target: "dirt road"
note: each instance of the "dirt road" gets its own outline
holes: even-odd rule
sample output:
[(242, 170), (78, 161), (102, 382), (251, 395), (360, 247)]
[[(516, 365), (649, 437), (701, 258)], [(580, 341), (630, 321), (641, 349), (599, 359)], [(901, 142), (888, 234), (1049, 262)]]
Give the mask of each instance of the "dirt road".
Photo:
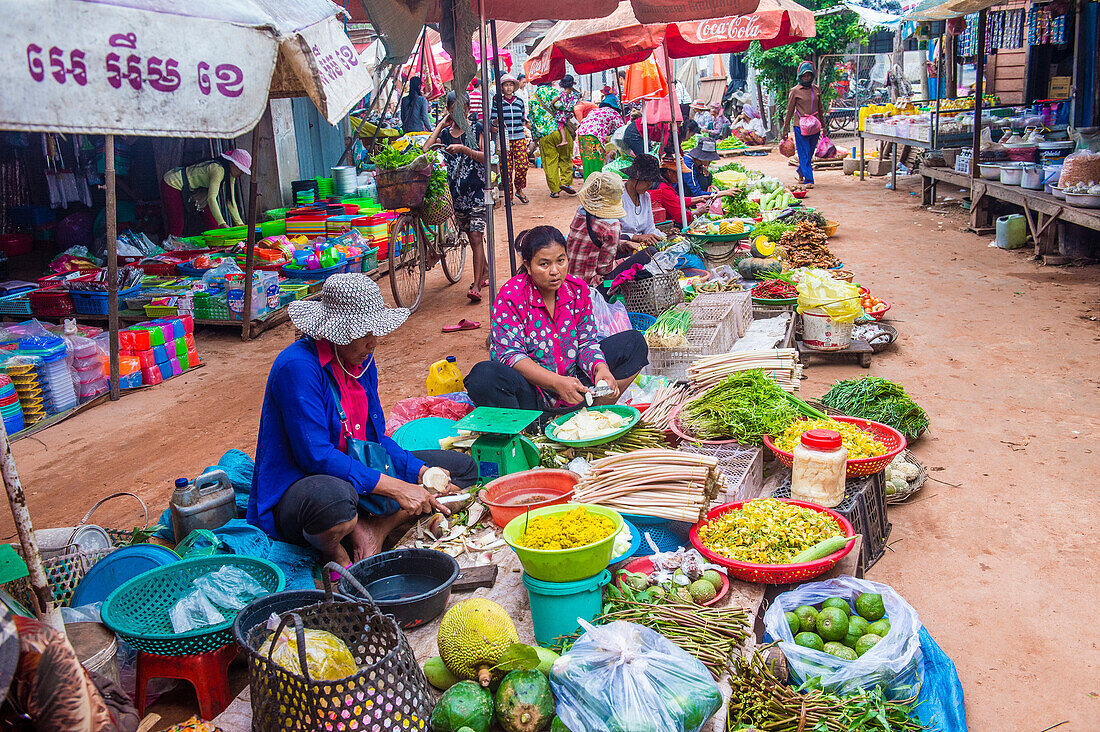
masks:
[[(1029, 260), (1025, 250), (1010, 252), (987, 248), (988, 239), (959, 231), (965, 220), (960, 212), (942, 215), (922, 210), (909, 190), (885, 191), (882, 178), (862, 183), (825, 171), (807, 202), (842, 224), (831, 245), (863, 284), (893, 305), (888, 318), (902, 333), (897, 347), (876, 357), (869, 372), (854, 366), (813, 364), (802, 393), (819, 396), (833, 380), (869, 373), (900, 381), (932, 416), (932, 433), (914, 447), (933, 477), (915, 502), (890, 509), (891, 548), (868, 576), (894, 586), (917, 608), (926, 627), (959, 666), (971, 729), (1036, 732), (1068, 719), (1058, 730), (1093, 731), (1100, 716), (1100, 655), (1095, 640), (1096, 601), (1100, 578), (1096, 515), (1090, 504), (1100, 483), (1100, 390), (1095, 362), (1100, 353), (1100, 270), (1096, 268), (1044, 268)], [(34, 519), (40, 527), (73, 525), (96, 499), (122, 489), (142, 495), (155, 517), (165, 508), (174, 477), (195, 475), (231, 447), (254, 453), (259, 411), (269, 364), (293, 336), (290, 325), (244, 345), (233, 332), (200, 331), (196, 338), (207, 367), (89, 412), (17, 443), (14, 449)], [(427, 364), (453, 353), (464, 371), (485, 356), (488, 307), (467, 305), (468, 280), (452, 288), (433, 270), (422, 307), (400, 331), (384, 340), (377, 355), (385, 404), (423, 392)], [(540, 223), (567, 227), (577, 202), (571, 198), (549, 199), (537, 170), (531, 172), (530, 205), (516, 208), (518, 230)], [(96, 522), (115, 527), (132, 526), (141, 516), (121, 499), (105, 507)], [(745, 162), (792, 181), (791, 169), (775, 154)], [(482, 321), (479, 331), (443, 335), (439, 328), (463, 317)], [(507, 274), (507, 250), (499, 244), (501, 278)], [(9, 515), (3, 516), (2, 536), (13, 534)]]

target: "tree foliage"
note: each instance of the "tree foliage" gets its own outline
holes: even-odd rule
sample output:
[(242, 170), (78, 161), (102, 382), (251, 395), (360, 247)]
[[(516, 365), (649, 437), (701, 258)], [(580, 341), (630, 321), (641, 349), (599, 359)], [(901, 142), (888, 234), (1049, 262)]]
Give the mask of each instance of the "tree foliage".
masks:
[[(821, 55), (843, 54), (851, 43), (861, 43), (867, 39), (868, 33), (858, 22), (858, 15), (847, 10), (816, 17), (816, 36), (801, 42), (766, 50), (755, 40), (746, 54), (748, 63), (755, 68), (765, 87), (779, 100), (785, 100), (788, 91), (797, 83), (796, 74), (798, 65), (805, 60), (816, 61)], [(823, 63), (817, 70), (817, 83), (823, 91), (826, 105), (833, 93), (831, 86), (837, 75), (835, 59)], [(812, 10), (821, 10), (834, 6), (833, 0), (799, 0), (800, 4)]]

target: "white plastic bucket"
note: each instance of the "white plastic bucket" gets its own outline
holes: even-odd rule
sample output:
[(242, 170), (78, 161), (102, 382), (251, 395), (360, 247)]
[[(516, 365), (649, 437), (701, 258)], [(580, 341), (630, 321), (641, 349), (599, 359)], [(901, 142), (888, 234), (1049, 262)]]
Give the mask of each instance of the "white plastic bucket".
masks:
[(804, 345), (815, 350), (829, 351), (844, 350), (850, 345), (853, 323), (839, 323), (835, 321), (821, 308), (811, 308), (802, 313), (803, 321), (803, 341)]

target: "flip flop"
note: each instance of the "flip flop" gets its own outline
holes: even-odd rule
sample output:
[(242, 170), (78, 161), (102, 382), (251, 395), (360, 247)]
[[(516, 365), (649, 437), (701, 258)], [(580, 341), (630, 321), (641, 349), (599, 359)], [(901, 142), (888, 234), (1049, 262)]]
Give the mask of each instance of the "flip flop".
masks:
[(517, 192), (516, 197), (522, 204), (528, 204), (530, 199), (523, 194)]
[(457, 324), (445, 326), (442, 328), (442, 332), (447, 333), (456, 332), (466, 330), (474, 330), (480, 328), (480, 322), (476, 321), (470, 321), (466, 319), (461, 319)]
[(467, 297), (473, 302), (482, 302), (482, 296), (479, 290), (475, 290), (472, 286), (471, 289), (467, 293)]
[(480, 284), (481, 289), (489, 286), (489, 279), (483, 279)]
[(552, 193), (551, 193), (548, 195), (552, 198), (559, 198), (559, 196), (560, 194), (556, 192)]

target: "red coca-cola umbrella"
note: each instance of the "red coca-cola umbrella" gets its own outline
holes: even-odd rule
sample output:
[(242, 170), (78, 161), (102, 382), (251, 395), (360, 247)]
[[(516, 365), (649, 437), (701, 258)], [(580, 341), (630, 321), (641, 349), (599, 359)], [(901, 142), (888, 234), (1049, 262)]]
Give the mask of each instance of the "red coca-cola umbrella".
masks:
[(525, 65), (526, 74), (532, 82), (557, 80), (564, 76), (566, 60), (580, 73), (593, 73), (645, 60), (657, 47), (665, 45), (671, 58), (684, 58), (715, 53), (744, 52), (753, 40), (760, 41), (766, 49), (799, 41), (816, 35), (813, 13), (792, 0), (761, 0), (755, 12), (706, 20), (655, 24), (641, 24), (630, 3), (622, 2), (614, 13), (604, 19), (564, 22), (555, 27), (534, 50)]
[[(526, 22), (547, 19), (547, 15), (560, 20), (605, 18), (616, 10), (619, 0), (556, 0), (552, 3), (510, 0), (481, 0), (485, 18), (518, 22)], [(639, 21), (648, 24), (707, 19), (719, 15), (735, 15), (754, 12), (758, 0), (710, 0), (706, 2), (686, 2), (678, 0), (624, 0), (624, 4), (630, 5)], [(371, 22), (384, 27), (389, 22), (407, 21), (409, 17), (422, 17), (426, 22), (437, 23), (441, 17), (440, 3), (421, 0), (387, 0), (375, 4), (370, 12), (377, 17), (371, 18), (361, 2), (348, 2), (345, 7), (354, 22)], [(478, 0), (470, 0), (471, 9), (477, 14), (479, 4)]]

